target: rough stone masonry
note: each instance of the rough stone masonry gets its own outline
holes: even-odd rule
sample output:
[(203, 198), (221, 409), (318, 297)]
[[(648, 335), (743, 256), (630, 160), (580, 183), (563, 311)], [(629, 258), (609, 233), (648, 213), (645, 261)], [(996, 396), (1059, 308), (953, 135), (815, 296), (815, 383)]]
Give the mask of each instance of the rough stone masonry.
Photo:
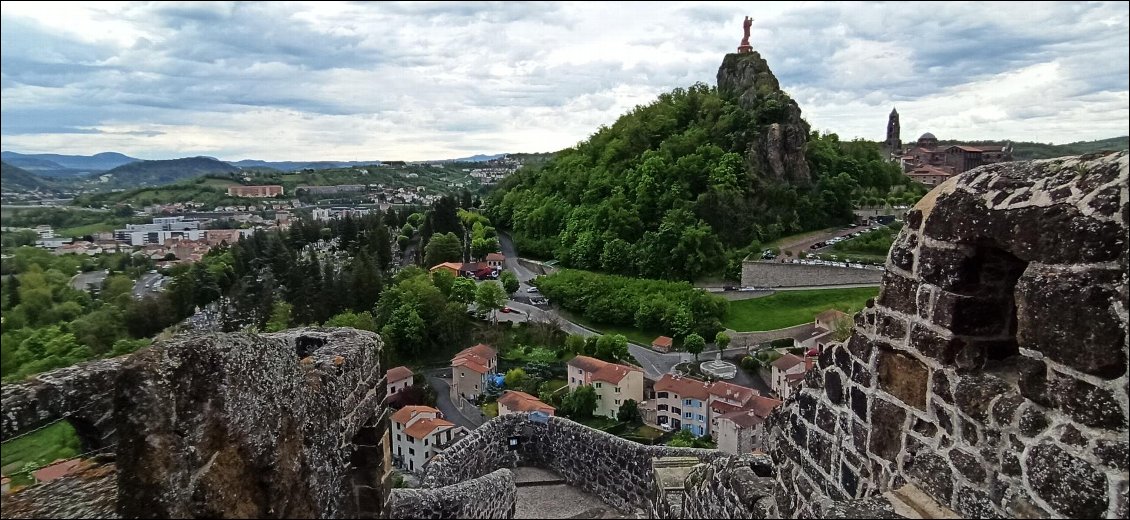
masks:
[(846, 343), (826, 349), (800, 391), (769, 419), (771, 451), (777, 470), (776, 502), (782, 516), (821, 515), (818, 502), (863, 499), (911, 483), (963, 517), (1034, 517), (1127, 518), (1128, 474), (1127, 278), (1128, 158), (1125, 152), (983, 166), (938, 186), (907, 214), (906, 225), (890, 252), (879, 298), (856, 317), (854, 333)]

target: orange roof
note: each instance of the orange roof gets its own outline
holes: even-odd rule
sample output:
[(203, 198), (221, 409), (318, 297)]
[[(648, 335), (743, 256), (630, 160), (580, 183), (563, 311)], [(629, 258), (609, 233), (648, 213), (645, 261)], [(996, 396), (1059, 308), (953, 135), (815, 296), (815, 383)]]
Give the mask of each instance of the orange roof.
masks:
[(461, 270), (463, 264), (454, 262), (443, 262), (445, 263), (438, 264), (430, 268), (429, 271), (432, 272), (436, 271), (437, 269), (446, 268), (451, 269), (457, 272)]
[(505, 261), (505, 256), (501, 253), (489, 253), (486, 257), (486, 261)]
[(551, 415), (555, 413), (555, 408), (546, 404), (539, 399), (527, 393), (519, 391), (506, 390), (498, 400), (498, 403), (505, 406), (509, 410), (524, 412), (541, 411)]
[(83, 460), (75, 458), (62, 461), (57, 461), (53, 464), (35, 471), (32, 474), (37, 482), (47, 482), (64, 476), (72, 472)]
[(627, 374), (633, 371), (641, 371), (639, 368), (626, 365), (611, 363), (598, 359), (586, 356), (577, 356), (571, 360), (566, 364), (579, 368), (584, 371), (590, 373), (589, 379), (617, 384), (624, 379)]
[(796, 365), (804, 362), (803, 358), (797, 356), (790, 353), (786, 353), (771, 364), (780, 370), (788, 370)]
[(403, 424), (407, 424), (412, 418), (421, 413), (431, 413), (438, 417), (440, 415), (440, 411), (432, 407), (417, 405), (412, 405), (410, 406), (406, 406), (396, 411), (391, 417), (392, 421)]
[(718, 381), (711, 384), (708, 390), (710, 395), (716, 397), (734, 401), (744, 404), (757, 394), (757, 391), (751, 388), (745, 387), (722, 381)]
[(665, 336), (659, 336), (652, 342), (652, 346), (671, 347), (673, 342), (672, 338)]
[(708, 386), (705, 383), (691, 378), (676, 376), (669, 374), (665, 374), (654, 384), (654, 390), (658, 392), (663, 391), (668, 391), (677, 395), (681, 398), (691, 397), (701, 400), (707, 400), (709, 396)]
[(441, 419), (427, 418), (429, 419), (420, 419), (404, 430), (405, 434), (417, 439), (423, 439), (429, 436), (432, 432), (438, 428), (449, 428), (455, 426), (452, 422)]
[(386, 383), (392, 383), (397, 382), (413, 376), (413, 372), (405, 366), (398, 366), (388, 370), (386, 373)]
[(490, 365), (490, 360), (496, 357), (496, 351), (488, 345), (480, 343), (471, 347), (466, 348), (455, 355), (452, 360), (452, 367), (458, 367), (463, 366), (483, 375), (488, 372)]

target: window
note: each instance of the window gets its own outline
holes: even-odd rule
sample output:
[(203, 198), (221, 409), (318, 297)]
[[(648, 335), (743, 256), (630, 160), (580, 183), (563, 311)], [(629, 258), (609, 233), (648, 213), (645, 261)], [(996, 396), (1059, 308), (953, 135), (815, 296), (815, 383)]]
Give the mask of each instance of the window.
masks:
[(661, 404), (657, 405), (657, 410), (660, 411), (667, 411), (668, 409), (668, 405), (664, 404)]
[(460, 376), (461, 378), (465, 377), (466, 374), (462, 372), (460, 372)]
[(477, 388), (479, 388), (477, 384), (475, 386), (474, 384), (474, 389), (477, 390), (479, 389)]
[(704, 421), (704, 416), (702, 415), (697, 415), (697, 420), (701, 422), (702, 421)]
[(689, 399), (685, 399), (683, 403), (685, 407), (686, 406), (691, 406), (692, 404), (691, 400)]
[(596, 382), (595, 385), (595, 387), (599, 389), (600, 387), (601, 389), (602, 385), (600, 382)]
[(685, 412), (684, 414), (684, 418), (689, 419), (693, 418), (693, 413), (689, 412)]
[(395, 394), (397, 389), (396, 385), (391, 388), (391, 394)]
[(618, 387), (615, 387), (615, 391), (616, 393), (620, 393), (620, 387), (616, 386)]
[(570, 383), (575, 383), (576, 381), (577, 380), (573, 377), (570, 377)]
[(410, 456), (415, 454), (414, 450), (413, 448), (409, 448), (409, 452)]
[(657, 394), (657, 398), (662, 399), (668, 398), (669, 397), (668, 392), (658, 392)]
[(401, 441), (401, 435), (399, 434), (396, 435), (396, 440), (399, 441)]
[(618, 399), (616, 399), (615, 402), (616, 405), (619, 405), (620, 404), (620, 400)]
[[(429, 445), (429, 439), (425, 438), (423, 442), (425, 447)], [(701, 421), (701, 416), (699, 416), (699, 417)]]
[(597, 401), (598, 400), (600, 400), (602, 396), (598, 394), (596, 396)]
[(403, 456), (403, 448), (398, 446), (397, 450), (398, 452), (398, 456)]

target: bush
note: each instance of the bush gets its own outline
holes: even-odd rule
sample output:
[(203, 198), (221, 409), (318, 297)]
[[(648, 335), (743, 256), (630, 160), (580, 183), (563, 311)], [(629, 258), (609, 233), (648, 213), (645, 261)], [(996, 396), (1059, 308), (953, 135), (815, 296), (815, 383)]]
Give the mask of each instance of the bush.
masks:
[(794, 340), (791, 338), (781, 338), (770, 342), (771, 348), (790, 348), (794, 346)]

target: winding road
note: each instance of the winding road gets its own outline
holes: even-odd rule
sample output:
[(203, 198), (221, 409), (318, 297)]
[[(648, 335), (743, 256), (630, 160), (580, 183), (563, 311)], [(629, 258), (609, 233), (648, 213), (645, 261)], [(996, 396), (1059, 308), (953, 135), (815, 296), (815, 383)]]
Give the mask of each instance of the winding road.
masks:
[[(645, 346), (629, 342), (628, 348), (631, 355), (644, 370), (645, 375), (648, 379), (657, 380), (664, 374), (672, 372), (675, 365), (685, 361), (690, 361), (694, 359), (692, 354), (683, 352), (665, 353), (657, 352)], [(525, 312), (531, 321), (544, 321), (554, 323), (568, 333), (586, 336), (600, 335), (600, 333), (564, 318), (552, 308), (545, 309), (524, 303), (511, 300), (506, 305)], [(519, 294), (526, 294), (527, 287), (532, 287), (527, 282), (536, 276), (518, 262), (519, 257), (508, 235), (499, 232), (499, 238), (505, 259), (506, 268), (516, 274), (521, 283)], [(724, 357), (747, 352), (743, 347), (724, 350)]]

